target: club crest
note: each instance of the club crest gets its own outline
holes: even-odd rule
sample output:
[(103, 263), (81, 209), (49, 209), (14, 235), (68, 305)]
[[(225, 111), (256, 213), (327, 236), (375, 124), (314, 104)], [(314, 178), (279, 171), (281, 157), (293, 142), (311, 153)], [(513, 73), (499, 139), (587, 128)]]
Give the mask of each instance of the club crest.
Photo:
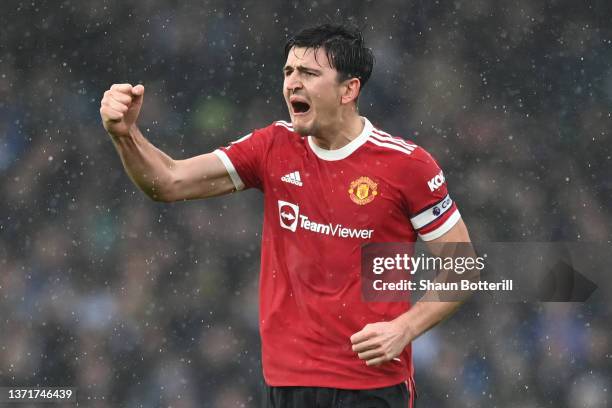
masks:
[(375, 196), (378, 194), (377, 189), (377, 184), (368, 177), (363, 176), (351, 182), (348, 192), (350, 197), (352, 201), (359, 205), (364, 205), (369, 203), (374, 200)]

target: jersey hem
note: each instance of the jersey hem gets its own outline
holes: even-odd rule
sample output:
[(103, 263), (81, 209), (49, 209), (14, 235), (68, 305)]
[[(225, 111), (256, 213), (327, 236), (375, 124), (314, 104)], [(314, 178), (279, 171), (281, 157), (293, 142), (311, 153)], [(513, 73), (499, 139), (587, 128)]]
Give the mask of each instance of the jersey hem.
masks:
[(363, 390), (383, 388), (403, 383), (410, 380), (404, 375), (385, 381), (378, 382), (372, 381), (367, 381), (367, 383), (359, 384), (354, 384), (347, 386), (346, 384), (338, 383), (331, 381), (327, 382), (325, 381), (321, 382), (311, 381), (271, 381), (265, 380), (266, 385), (273, 387), (311, 387), (332, 388), (348, 390)]

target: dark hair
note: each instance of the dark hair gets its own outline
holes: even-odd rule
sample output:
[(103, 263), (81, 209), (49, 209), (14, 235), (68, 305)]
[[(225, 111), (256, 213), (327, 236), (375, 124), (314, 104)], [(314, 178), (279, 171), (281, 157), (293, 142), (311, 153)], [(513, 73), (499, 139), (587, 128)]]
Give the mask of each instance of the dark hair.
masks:
[(362, 34), (358, 28), (351, 25), (327, 23), (304, 29), (288, 40), (285, 46), (285, 57), (286, 59), (292, 47), (309, 48), (316, 49), (323, 48), (332, 68), (336, 69), (339, 75), (339, 80), (343, 81), (355, 77), (360, 80), (362, 90), (371, 75), (374, 63), (374, 57), (372, 51), (365, 46)]

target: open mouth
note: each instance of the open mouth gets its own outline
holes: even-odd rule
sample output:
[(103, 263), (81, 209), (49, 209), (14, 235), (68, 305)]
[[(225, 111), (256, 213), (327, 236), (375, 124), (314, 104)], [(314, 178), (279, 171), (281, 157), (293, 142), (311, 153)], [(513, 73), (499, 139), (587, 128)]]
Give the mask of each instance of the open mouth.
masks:
[(310, 110), (310, 106), (308, 103), (301, 101), (295, 101), (291, 102), (291, 104), (294, 114), (300, 114), (308, 112)]

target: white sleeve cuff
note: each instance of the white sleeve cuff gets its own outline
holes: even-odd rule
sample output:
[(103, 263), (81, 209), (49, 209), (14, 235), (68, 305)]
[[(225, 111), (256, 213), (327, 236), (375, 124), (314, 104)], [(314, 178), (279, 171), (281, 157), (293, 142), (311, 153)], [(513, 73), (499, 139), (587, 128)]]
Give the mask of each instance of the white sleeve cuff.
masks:
[(430, 241), (440, 237), (450, 230), (461, 218), (460, 214), (457, 208), (454, 213), (441, 225), (436, 229), (430, 232), (423, 234), (419, 234), (419, 237), (424, 241)]
[(244, 190), (245, 185), (238, 174), (233, 164), (225, 152), (219, 149), (212, 151), (221, 161), (225, 167), (237, 191)]

